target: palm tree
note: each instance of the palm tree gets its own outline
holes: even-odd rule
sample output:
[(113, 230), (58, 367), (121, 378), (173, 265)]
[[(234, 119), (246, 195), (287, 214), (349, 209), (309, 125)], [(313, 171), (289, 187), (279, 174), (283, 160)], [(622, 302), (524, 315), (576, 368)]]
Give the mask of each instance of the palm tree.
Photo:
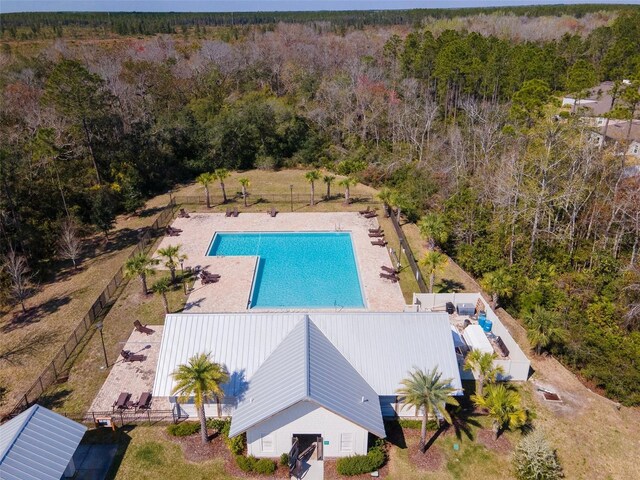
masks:
[(195, 180), (204, 187), (206, 199), (206, 204), (207, 208), (211, 208), (210, 200), (210, 196), (209, 185), (215, 181), (216, 177), (214, 173), (206, 172), (199, 175)]
[(305, 174), (306, 181), (310, 182), (311, 188), (311, 201), (310, 205), (313, 206), (315, 205), (315, 181), (319, 180), (320, 178), (320, 172), (317, 170), (313, 170), (308, 172)]
[(422, 236), (427, 239), (427, 248), (432, 249), (437, 245), (442, 245), (448, 240), (448, 231), (443, 215), (436, 213), (429, 213), (422, 217), (418, 223), (418, 227)]
[(166, 314), (170, 313), (169, 310), (168, 300), (166, 295), (170, 288), (170, 284), (169, 279), (165, 277), (157, 281), (152, 285), (151, 290), (155, 293), (159, 294), (161, 296)]
[(326, 184), (327, 188), (326, 198), (328, 201), (331, 197), (331, 185), (334, 181), (336, 177), (332, 175), (324, 175), (322, 181)]
[(391, 192), (390, 205), (396, 207), (396, 220), (399, 225), (401, 218), (401, 213), (402, 209), (406, 208), (407, 204), (409, 203), (406, 195), (398, 191), (395, 190)]
[(506, 269), (502, 268), (485, 274), (480, 283), (483, 288), (490, 293), (492, 299), (491, 306), (495, 310), (498, 305), (498, 301), (500, 297), (507, 298), (512, 296), (513, 292), (512, 283), (513, 285), (513, 280)]
[(387, 187), (383, 187), (378, 194), (378, 198), (382, 201), (385, 214), (387, 218), (389, 215), (389, 211), (393, 196), (393, 191)]
[(436, 274), (440, 272), (448, 260), (444, 254), (435, 250), (429, 250), (419, 262), (421, 266), (429, 277), (429, 293), (433, 293)]
[(230, 176), (230, 172), (227, 169), (223, 168), (219, 168), (214, 171), (215, 179), (216, 177), (219, 181), (221, 187), (223, 198), (223, 203), (227, 203), (227, 197), (225, 187), (224, 180)]
[(192, 396), (200, 419), (202, 444), (206, 444), (208, 440), (205, 409), (204, 405), (211, 396), (216, 399), (219, 418), (221, 414), (220, 399), (224, 394), (221, 385), (228, 382), (229, 376), (224, 366), (211, 360), (209, 354), (201, 353), (190, 358), (187, 364), (179, 365), (172, 375), (176, 383), (172, 390), (172, 394), (178, 394), (179, 402), (188, 402)]
[(466, 356), (464, 369), (472, 371), (476, 380), (477, 385), (476, 390), (476, 394), (481, 397), (483, 396), (483, 390), (485, 382), (491, 384), (496, 382), (498, 375), (504, 375), (504, 369), (501, 365), (495, 366), (494, 361), (498, 356), (494, 353), (483, 352), (479, 350), (473, 350)]
[(155, 270), (151, 267), (158, 264), (159, 261), (151, 258), (142, 253), (140, 253), (128, 259), (125, 263), (125, 275), (128, 277), (138, 276), (142, 283), (142, 290), (144, 295), (148, 294), (147, 284), (146, 281), (147, 276), (155, 274)]
[(527, 326), (527, 336), (532, 346), (539, 356), (544, 349), (554, 344), (563, 342), (565, 338), (565, 331), (558, 325), (559, 321), (559, 316), (557, 312), (551, 311), (540, 306), (536, 306), (534, 311), (525, 316), (525, 322)]
[(241, 184), (242, 188), (242, 194), (244, 202), (244, 206), (247, 207), (247, 189), (250, 184), (250, 182), (248, 178), (244, 177), (239, 179), (239, 183)]
[(501, 432), (506, 429), (511, 430), (523, 426), (527, 420), (527, 412), (521, 405), (521, 397), (517, 391), (508, 388), (503, 384), (492, 384), (487, 386), (486, 391), (484, 396), (472, 395), (471, 399), (478, 407), (486, 409), (488, 413), (493, 419), (493, 429), (496, 440)]
[(339, 181), (338, 184), (345, 187), (345, 191), (344, 195), (345, 199), (345, 204), (349, 204), (350, 202), (350, 187), (355, 185), (358, 183), (357, 182), (354, 178), (350, 177), (345, 177), (345, 178)]
[(415, 367), (413, 372), (408, 372), (409, 376), (400, 382), (402, 387), (398, 389), (399, 399), (405, 406), (415, 407), (417, 412), (422, 410), (423, 416), (422, 421), (420, 443), (420, 449), (422, 450), (426, 444), (426, 432), (428, 416), (433, 415), (443, 417), (447, 422), (451, 423), (451, 418), (446, 409), (446, 405), (458, 406), (457, 400), (451, 396), (456, 391), (451, 386), (452, 379), (441, 380), (442, 373), (438, 371), (437, 365), (430, 371), (426, 372)]
[(170, 245), (157, 251), (158, 255), (166, 259), (165, 266), (170, 269), (171, 277), (171, 282), (175, 284), (176, 277), (176, 273), (177, 264), (181, 261), (187, 259), (187, 254), (181, 254), (180, 251), (181, 245)]

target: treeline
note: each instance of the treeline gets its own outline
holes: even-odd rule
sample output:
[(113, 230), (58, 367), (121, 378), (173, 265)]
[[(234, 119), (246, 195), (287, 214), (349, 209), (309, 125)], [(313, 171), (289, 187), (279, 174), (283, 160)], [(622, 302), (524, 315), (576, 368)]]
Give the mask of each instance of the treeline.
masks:
[(343, 32), (347, 29), (360, 29), (368, 26), (419, 25), (426, 19), (446, 19), (483, 14), (510, 14), (529, 17), (554, 16), (566, 15), (579, 18), (587, 14), (600, 12), (625, 11), (638, 8), (630, 5), (596, 4), (584, 4), (580, 5), (541, 5), (502, 7), (437, 9), (345, 11), (292, 12), (178, 13), (130, 13), (122, 12), (106, 13), (102, 12), (14, 13), (0, 15), (0, 36), (6, 38), (17, 38), (26, 39), (47, 38), (46, 31), (62, 37), (64, 28), (72, 27), (99, 30), (103, 29), (119, 35), (146, 35), (178, 33), (184, 28), (231, 26), (266, 25), (272, 28), (279, 23), (329, 23), (329, 30), (336, 32)]
[[(601, 80), (628, 81), (615, 106), (628, 121), (638, 116), (640, 71), (640, 12), (622, 13), (611, 25), (596, 29), (588, 36), (569, 35), (549, 42), (507, 42), (496, 37), (456, 31), (432, 32), (417, 28), (404, 39), (384, 29), (335, 34), (299, 24), (285, 25), (229, 43), (218, 40), (182, 43), (180, 35), (128, 40), (114, 49), (94, 42), (56, 42), (32, 56), (2, 53), (0, 131), (0, 253), (23, 255), (33, 272), (57, 271), (66, 257), (61, 244), (70, 223), (109, 235), (117, 212), (134, 212), (147, 197), (217, 168), (238, 169), (306, 166), (323, 167), (384, 189), (385, 200), (411, 220), (418, 220), (425, 236), (476, 275), (507, 309), (525, 320), (534, 346), (559, 356), (579, 374), (626, 404), (640, 404), (640, 276), (638, 264), (640, 229), (640, 187), (637, 177), (629, 176), (623, 158), (588, 141), (591, 131), (566, 110), (557, 121), (560, 104), (554, 93), (582, 95)], [(5, 268), (0, 276), (4, 300), (15, 304), (20, 299)]]

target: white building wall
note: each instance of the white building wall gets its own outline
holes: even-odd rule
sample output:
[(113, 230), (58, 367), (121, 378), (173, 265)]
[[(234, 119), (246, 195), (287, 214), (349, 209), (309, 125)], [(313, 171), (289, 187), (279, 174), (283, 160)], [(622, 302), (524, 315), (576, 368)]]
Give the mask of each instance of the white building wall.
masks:
[(367, 453), (368, 431), (361, 427), (311, 402), (302, 401), (296, 404), (271, 418), (264, 421), (247, 431), (247, 444), (248, 454), (258, 457), (278, 457), (283, 453), (289, 453), (292, 443), (292, 437), (296, 434), (320, 434), (324, 441), (323, 452), (325, 457), (340, 457)]
[[(492, 332), (496, 335), (501, 337), (505, 345), (509, 350), (509, 358), (495, 360), (493, 365), (500, 365), (505, 369), (505, 374), (501, 379), (516, 381), (525, 381), (528, 379), (530, 367), (530, 361), (494, 311), (490, 307), (488, 303), (483, 299), (479, 293), (452, 293), (432, 294), (414, 293), (413, 300), (417, 311), (444, 311), (446, 302), (451, 302), (455, 305), (462, 303), (470, 303), (475, 305), (479, 299), (482, 301), (488, 319), (492, 320)], [(461, 377), (464, 379), (472, 378), (472, 375), (465, 371), (461, 371)]]

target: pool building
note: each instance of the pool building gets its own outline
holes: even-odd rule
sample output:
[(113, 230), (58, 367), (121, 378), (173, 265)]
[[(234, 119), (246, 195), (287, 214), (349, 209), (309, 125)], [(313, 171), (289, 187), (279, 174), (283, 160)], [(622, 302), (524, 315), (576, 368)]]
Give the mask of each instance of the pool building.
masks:
[[(184, 414), (196, 418), (194, 403), (178, 404), (172, 393), (173, 383), (171, 372), (199, 352), (213, 352), (214, 360), (226, 366), (231, 380), (223, 388), (225, 392), (221, 407), (222, 415), (231, 417), (231, 435), (247, 434), (248, 454), (258, 457), (276, 457), (290, 450), (293, 439), (322, 440), (324, 456), (335, 457), (366, 453), (369, 433), (385, 438), (383, 418), (401, 416), (414, 417), (418, 412), (399, 403), (396, 391), (407, 372), (416, 367), (426, 370), (436, 367), (461, 395), (462, 388), (448, 316), (444, 313), (308, 313), (171, 314), (166, 317), (163, 337), (153, 390), (154, 397), (165, 397)], [(213, 401), (205, 406), (207, 416), (218, 417), (218, 405)]]

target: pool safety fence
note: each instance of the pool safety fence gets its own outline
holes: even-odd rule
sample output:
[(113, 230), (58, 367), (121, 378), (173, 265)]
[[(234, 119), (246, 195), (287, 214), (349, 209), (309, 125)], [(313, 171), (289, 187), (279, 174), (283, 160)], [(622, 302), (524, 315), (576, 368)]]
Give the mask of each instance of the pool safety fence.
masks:
[(393, 225), (395, 231), (399, 239), (400, 247), (407, 259), (410, 267), (417, 282), (421, 293), (428, 293), (428, 289), (424, 280), (406, 236), (399, 223), (396, 215), (391, 211), (390, 219)]
[[(294, 192), (292, 193), (273, 194), (271, 193), (249, 193), (247, 199), (248, 206), (260, 204), (294, 204), (298, 205), (305, 204), (310, 204), (310, 192)], [(182, 205), (206, 205), (206, 195), (178, 195), (173, 197), (175, 203)], [(316, 194), (315, 199), (315, 204), (328, 203), (344, 203), (344, 195), (334, 194), (328, 199), (323, 195)], [(350, 204), (359, 204), (377, 201), (372, 195), (351, 195)], [(210, 206), (225, 205), (222, 195), (210, 195)], [(236, 195), (229, 195), (226, 204), (243, 204), (243, 198), (241, 194)]]
[[(63, 383), (67, 379), (78, 345), (86, 339), (89, 332), (94, 333), (98, 322), (104, 318), (121, 292), (120, 287), (128, 282), (123, 264), (115, 274), (62, 346), (58, 352), (32, 385), (21, 397), (10, 413), (1, 419), (0, 423), (12, 418), (36, 403), (43, 393), (53, 385), (57, 383)], [(165, 206), (152, 225), (145, 229), (138, 243), (130, 254), (128, 259), (134, 256), (148, 251), (156, 238), (164, 234), (164, 229), (172, 221), (176, 207), (175, 200)]]
[(136, 425), (162, 423), (162, 424), (177, 423), (190, 417), (183, 413), (181, 409), (174, 406), (171, 410), (137, 409), (112, 410), (104, 411), (70, 412), (56, 412), (81, 424), (92, 425), (98, 427), (122, 427), (126, 425)]

